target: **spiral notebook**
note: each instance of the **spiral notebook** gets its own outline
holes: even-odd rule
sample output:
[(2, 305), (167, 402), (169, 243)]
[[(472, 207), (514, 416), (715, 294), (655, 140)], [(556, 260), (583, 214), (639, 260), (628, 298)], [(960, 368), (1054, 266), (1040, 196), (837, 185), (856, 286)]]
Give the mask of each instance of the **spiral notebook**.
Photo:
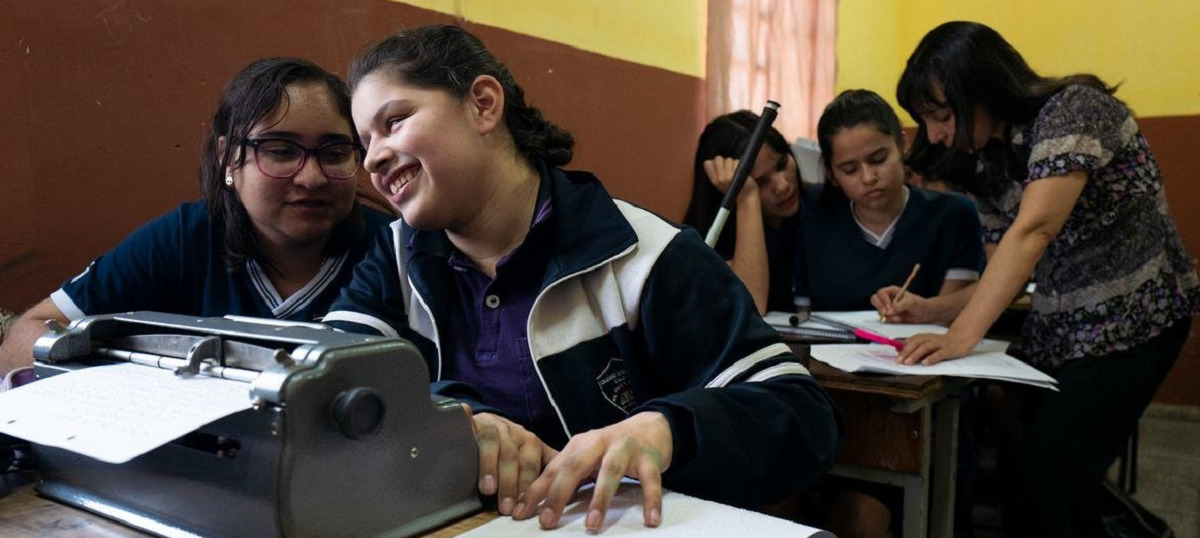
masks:
[(787, 312), (768, 312), (764, 317), (765, 321), (774, 328), (786, 340), (818, 341), (823, 342), (854, 342), (855, 338), (852, 329), (812, 318), (801, 321), (801, 317)]

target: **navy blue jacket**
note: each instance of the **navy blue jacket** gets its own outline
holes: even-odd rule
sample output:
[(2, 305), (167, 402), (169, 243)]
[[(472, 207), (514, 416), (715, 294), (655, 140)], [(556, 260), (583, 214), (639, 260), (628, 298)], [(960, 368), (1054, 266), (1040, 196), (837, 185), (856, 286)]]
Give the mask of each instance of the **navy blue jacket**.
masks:
[(79, 275), (66, 282), (50, 296), (57, 308), (72, 320), (92, 315), (141, 310), (149, 310), (205, 317), (235, 315), (309, 322), (320, 319), (350, 280), (355, 266), (371, 250), (377, 232), (385, 231), (392, 217), (356, 203), (355, 210), (361, 213), (365, 227), (344, 253), (326, 259), (318, 273), (302, 288), (284, 300), (271, 283), (264, 268), (251, 259), (243, 270), (231, 271), (227, 266), (223, 229), (210, 221), (208, 205), (202, 201), (182, 203), (174, 210), (142, 226), (111, 250), (96, 259)]
[[(670, 423), (674, 447), (671, 467), (664, 475), (665, 486), (685, 493), (740, 506), (763, 505), (806, 486), (831, 466), (840, 447), (841, 430), (833, 404), (770, 326), (762, 320), (741, 281), (692, 229), (680, 229), (647, 211), (610, 197), (592, 174), (542, 169), (551, 179), (555, 252), (550, 256), (542, 286), (528, 319), (529, 353), (567, 436), (610, 425), (642, 410), (660, 411)], [(437, 393), (467, 401), (478, 411), (489, 410), (482, 395), (470, 385), (442, 378), (439, 340), (446, 337), (443, 322), (448, 308), (456, 308), (452, 270), (441, 255), (451, 245), (443, 232), (416, 231), (398, 220), (360, 267), (324, 321), (346, 330), (368, 331), (407, 338), (422, 348)]]

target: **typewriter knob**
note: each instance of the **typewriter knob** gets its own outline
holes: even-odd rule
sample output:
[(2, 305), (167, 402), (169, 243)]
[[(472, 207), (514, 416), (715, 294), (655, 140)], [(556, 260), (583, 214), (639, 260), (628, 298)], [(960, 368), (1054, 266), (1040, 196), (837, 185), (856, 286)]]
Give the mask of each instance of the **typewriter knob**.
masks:
[(385, 412), (385, 405), (383, 399), (373, 390), (363, 387), (356, 387), (339, 393), (332, 406), (332, 413), (334, 421), (342, 434), (349, 439), (358, 439), (377, 432), (382, 425)]

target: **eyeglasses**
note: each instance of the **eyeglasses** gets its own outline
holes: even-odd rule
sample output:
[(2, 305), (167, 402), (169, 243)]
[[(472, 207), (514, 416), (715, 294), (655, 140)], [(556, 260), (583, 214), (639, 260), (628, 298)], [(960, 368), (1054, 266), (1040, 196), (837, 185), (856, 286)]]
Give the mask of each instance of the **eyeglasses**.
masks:
[(309, 155), (315, 156), (319, 166), (325, 176), (331, 179), (348, 179), (354, 177), (359, 171), (363, 158), (363, 148), (352, 142), (332, 142), (313, 148), (307, 148), (293, 141), (282, 139), (244, 139), (243, 144), (254, 149), (256, 165), (260, 172), (270, 177), (284, 179), (293, 177), (303, 168)]

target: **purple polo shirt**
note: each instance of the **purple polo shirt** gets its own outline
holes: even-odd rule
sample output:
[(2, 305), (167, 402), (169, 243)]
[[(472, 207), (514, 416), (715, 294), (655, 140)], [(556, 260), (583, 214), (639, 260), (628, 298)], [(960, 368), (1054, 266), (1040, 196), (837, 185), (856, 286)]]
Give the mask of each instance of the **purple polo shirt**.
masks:
[(548, 445), (561, 448), (567, 439), (534, 365), (528, 342), (527, 325), (531, 309), (541, 287), (548, 260), (555, 247), (548, 183), (543, 181), (530, 231), (522, 244), (498, 262), (494, 281), (478, 270), (472, 261), (455, 249), (447, 260), (453, 270), (458, 296), (458, 308), (453, 308), (447, 317), (448, 337), (442, 339), (444, 362), (443, 379), (465, 382), (479, 390), (484, 403), (498, 409), (535, 434)]
[(25, 385), (37, 380), (37, 378), (33, 370), (25, 370), (14, 375), (12, 381), (12, 386), (15, 387)]

